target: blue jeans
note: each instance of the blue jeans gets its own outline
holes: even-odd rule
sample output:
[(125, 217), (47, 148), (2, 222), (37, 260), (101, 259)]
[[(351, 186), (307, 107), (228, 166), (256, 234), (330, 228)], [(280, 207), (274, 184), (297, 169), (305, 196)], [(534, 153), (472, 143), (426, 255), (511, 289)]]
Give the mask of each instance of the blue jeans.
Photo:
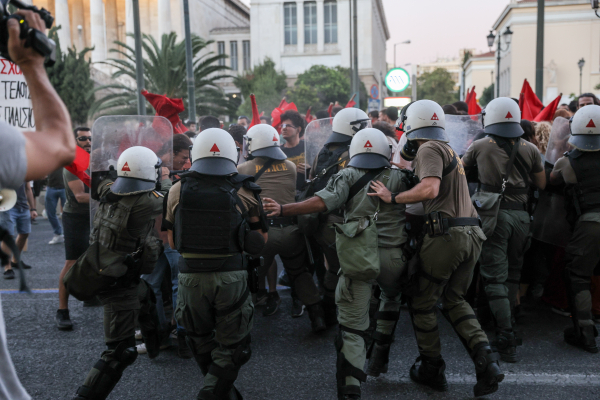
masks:
[(29, 209), (22, 209), (15, 207), (8, 211), (12, 222), (10, 231), (13, 236), (15, 235), (14, 230), (15, 225), (16, 227), (17, 234), (31, 234), (31, 214)]
[[(145, 274), (141, 276), (151, 287), (155, 294), (157, 303), (156, 306), (160, 324), (163, 329), (168, 326), (164, 310), (161, 286), (164, 275), (167, 268), (170, 268), (171, 273), (173, 309), (174, 311), (177, 306), (178, 280), (178, 265), (180, 254), (166, 243), (164, 245), (164, 251), (160, 256), (152, 273), (150, 274)], [(177, 331), (184, 331), (183, 327), (177, 324)]]
[(58, 189), (50, 187), (47, 187), (46, 192), (45, 203), (45, 207), (48, 219), (52, 226), (55, 235), (63, 235), (63, 230), (61, 224), (56, 215), (56, 210), (59, 200), (61, 201), (61, 205), (64, 207), (66, 200), (65, 189)]

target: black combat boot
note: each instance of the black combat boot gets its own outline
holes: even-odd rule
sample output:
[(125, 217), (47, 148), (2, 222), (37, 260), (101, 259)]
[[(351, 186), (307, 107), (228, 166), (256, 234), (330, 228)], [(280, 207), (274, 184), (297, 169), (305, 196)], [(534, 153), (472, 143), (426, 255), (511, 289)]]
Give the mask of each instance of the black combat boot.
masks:
[(474, 392), (475, 398), (493, 393), (498, 390), (498, 384), (505, 378), (500, 369), (498, 361), (500, 359), (500, 355), (492, 350), (489, 344), (485, 342), (476, 345), (472, 353), (472, 358), (474, 362), (476, 370), (477, 383), (474, 387)]
[(308, 313), (310, 318), (311, 322), (312, 329), (315, 334), (320, 333), (326, 330), (325, 317), (324, 311), (320, 302), (318, 303), (307, 306)]
[(514, 363), (518, 361), (516, 351), (516, 347), (522, 345), (522, 340), (516, 337), (514, 332), (511, 330), (503, 330), (498, 332), (496, 336), (496, 341), (493, 343), (503, 362)]
[(578, 347), (588, 352), (593, 353), (598, 353), (599, 350), (596, 343), (596, 337), (598, 336), (598, 332), (595, 326), (591, 325), (593, 326), (580, 327), (577, 329), (574, 327), (567, 328), (564, 332), (564, 338), (565, 342), (576, 347)]
[(368, 367), (366, 372), (368, 376), (378, 377), (382, 373), (387, 373), (388, 371), (389, 356), (391, 345), (391, 343), (381, 343), (375, 339), (370, 350)]
[[(448, 391), (448, 386), (445, 374), (445, 369), (446, 365), (441, 356), (433, 358), (420, 355), (416, 360), (410, 370), (410, 378), (416, 382), (427, 386), (437, 391)], [(417, 368), (416, 363), (421, 361), (421, 364)]]

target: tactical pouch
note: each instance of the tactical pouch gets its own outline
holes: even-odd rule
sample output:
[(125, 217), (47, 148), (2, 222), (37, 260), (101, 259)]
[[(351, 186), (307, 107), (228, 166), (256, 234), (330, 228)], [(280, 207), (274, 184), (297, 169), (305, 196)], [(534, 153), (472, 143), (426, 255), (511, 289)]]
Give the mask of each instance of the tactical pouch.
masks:
[(378, 248), (378, 234), (374, 218), (375, 217), (367, 216), (341, 224), (334, 224), (336, 232), (336, 247), (341, 269), (346, 277), (366, 282), (377, 278), (380, 272), (380, 264)]
[(486, 237), (490, 237), (493, 234), (497, 224), (498, 214), (500, 209), (500, 205), (503, 195), (499, 193), (484, 192), (478, 191), (471, 198), (476, 209), (481, 218), (483, 231)]
[(248, 284), (249, 291), (254, 294), (258, 292), (259, 286), (259, 276), (258, 269), (264, 265), (264, 257), (256, 257), (248, 256), (247, 259)]
[(442, 217), (441, 213), (437, 212), (433, 212), (425, 216), (426, 223), (425, 221), (425, 230), (427, 234), (431, 237), (435, 237), (442, 236), (448, 232), (448, 228), (444, 226), (443, 222), (444, 220)]
[(118, 278), (124, 276), (127, 272), (127, 267), (124, 263), (126, 256), (114, 252), (108, 249), (97, 241), (94, 241), (87, 250), (76, 262), (63, 278), (63, 282), (68, 292), (79, 300), (84, 301), (93, 299), (97, 294), (115, 284)]

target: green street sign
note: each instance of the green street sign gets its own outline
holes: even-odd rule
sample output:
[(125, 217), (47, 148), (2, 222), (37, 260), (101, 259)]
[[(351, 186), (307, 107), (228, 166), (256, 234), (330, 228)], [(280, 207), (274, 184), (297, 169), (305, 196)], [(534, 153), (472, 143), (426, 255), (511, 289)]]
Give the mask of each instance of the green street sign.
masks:
[(406, 89), (410, 84), (410, 75), (405, 69), (401, 68), (392, 68), (387, 74), (385, 78), (385, 84), (388, 89), (393, 92), (400, 92)]

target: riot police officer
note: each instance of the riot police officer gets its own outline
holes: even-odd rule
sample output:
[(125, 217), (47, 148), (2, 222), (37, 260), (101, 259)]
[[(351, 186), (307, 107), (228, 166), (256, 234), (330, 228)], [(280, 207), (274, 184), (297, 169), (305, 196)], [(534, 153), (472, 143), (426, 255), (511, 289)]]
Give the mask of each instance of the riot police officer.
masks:
[(598, 333), (592, 318), (592, 300), (590, 290), (591, 276), (600, 274), (598, 263), (600, 259), (600, 106), (589, 105), (579, 109), (572, 119), (570, 144), (575, 148), (557, 161), (550, 175), (550, 183), (554, 185), (564, 183), (568, 186), (566, 191), (567, 209), (567, 218), (574, 228), (572, 236), (566, 248), (566, 263), (565, 273), (573, 326), (564, 330), (564, 341), (591, 353), (598, 353), (596, 340)]
[[(139, 320), (149, 356), (154, 359), (158, 354), (160, 342), (158, 319), (153, 292), (146, 282), (139, 279), (140, 274), (152, 268), (158, 257), (160, 250), (155, 238), (150, 233), (154, 226), (154, 220), (163, 210), (163, 195), (172, 187), (167, 168), (159, 168), (161, 161), (151, 149), (137, 145), (124, 151), (118, 159), (116, 180), (106, 178), (95, 188), (100, 204), (94, 218), (90, 248), (98, 252), (88, 250), (78, 262), (85, 258), (89, 264), (98, 263), (95, 268), (117, 278), (111, 286), (102, 290), (98, 295), (104, 307), (104, 327), (107, 349), (88, 374), (83, 384), (77, 391), (76, 399), (105, 400), (121, 377), (124, 370), (136, 360), (135, 319)], [(160, 192), (155, 189), (160, 178)]]
[[(332, 132), (315, 159), (310, 172), (310, 178), (313, 182), (312, 189), (315, 193), (325, 188), (330, 178), (345, 167), (349, 160), (348, 149), (353, 136), (359, 131), (369, 125), (370, 119), (364, 111), (356, 108), (346, 108), (339, 111), (335, 116), (332, 123)], [(332, 228), (334, 223), (341, 223), (343, 212), (339, 210), (330, 210), (326, 218), (320, 218), (320, 222), (314, 234), (315, 239), (321, 248), (327, 261), (327, 271), (323, 280), (324, 295), (323, 300), (323, 305), (328, 325), (336, 321), (335, 293), (340, 265), (335, 246), (335, 232)]]
[[(334, 224), (339, 244), (341, 239), (346, 243), (345, 248), (338, 248), (341, 272), (335, 296), (339, 311), (338, 320), (340, 329), (335, 341), (337, 353), (337, 374), (338, 399), (361, 399), (360, 383), (366, 381), (367, 376), (363, 371), (367, 353), (366, 341), (369, 324), (369, 308), (372, 292), (372, 281), (376, 279), (382, 290), (380, 307), (377, 315), (377, 327), (374, 336), (374, 347), (371, 351), (372, 355), (377, 354), (377, 365), (372, 365), (373, 375), (386, 372), (390, 346), (400, 310), (400, 295), (399, 283), (405, 264), (400, 246), (406, 241), (404, 204), (385, 204), (378, 199), (367, 196), (371, 179), (381, 179), (389, 190), (398, 193), (406, 190), (406, 171), (397, 169), (390, 169), (391, 147), (384, 134), (377, 129), (365, 128), (354, 135), (349, 150), (350, 160), (347, 167), (332, 177), (325, 188), (316, 193), (315, 197), (302, 202), (284, 205), (265, 197), (265, 210), (270, 211), (269, 217), (285, 217), (316, 212), (329, 213), (344, 207), (344, 223)], [(367, 241), (369, 234), (374, 235), (374, 242)], [(358, 241), (354, 242), (345, 236), (356, 237)]]
[(483, 244), (480, 261), (480, 271), (490, 308), (496, 322), (496, 347), (504, 362), (517, 362), (516, 347), (520, 342), (515, 336), (511, 321), (519, 286), (524, 254), (529, 245), (530, 220), (527, 203), (530, 182), (540, 189), (544, 189), (546, 181), (540, 153), (536, 146), (520, 137), (524, 132), (520, 124), (521, 114), (518, 104), (510, 98), (501, 97), (491, 101), (482, 112), (484, 132), (488, 136), (472, 143), (461, 160), (465, 168), (477, 165), (479, 184), (474, 198), (477, 204), (485, 203), (488, 198), (496, 198), (487, 194), (500, 194), (499, 210), (496, 215), (481, 218), (487, 223), (486, 219), (497, 219), (495, 228), (490, 227), (490, 232), (486, 232), (488, 238)]
[(218, 128), (211, 128), (198, 133), (191, 151), (192, 165), (189, 172), (182, 175), (181, 181), (173, 185), (168, 196), (163, 226), (167, 230), (171, 247), (180, 251), (178, 304), (175, 312), (178, 323), (186, 329), (188, 344), (204, 376), (204, 385), (197, 398), (203, 400), (242, 399), (234, 384), (241, 366), (249, 360), (251, 355), (250, 334), (253, 324), (253, 307), (247, 281), (248, 276), (244, 251), (255, 254), (260, 252), (266, 240), (268, 228), (263, 215), (259, 187), (253, 181), (253, 177), (239, 174), (236, 165), (238, 158), (235, 142), (227, 132)]
[(425, 210), (425, 235), (419, 252), (420, 262), (417, 289), (410, 299), (409, 306), (420, 354), (410, 371), (411, 379), (439, 391), (447, 390), (448, 385), (445, 377), (445, 363), (441, 355), (441, 348), (436, 315), (436, 305), (441, 296), (442, 306), (438, 309), (450, 322), (475, 363), (477, 380), (474, 390), (475, 397), (495, 392), (503, 378), (498, 363), (499, 355), (492, 351), (485, 333), (481, 328), (470, 306), (464, 298), (472, 278), (473, 270), (479, 256), (485, 236), (479, 226), (478, 215), (471, 202), (464, 170), (457, 155), (447, 143), (444, 112), (438, 104), (429, 100), (421, 100), (410, 104), (402, 110), (400, 119), (408, 141), (403, 150), (403, 158), (414, 158), (413, 165), (421, 182), (410, 190), (402, 193), (393, 193), (378, 181), (372, 182), (373, 193), (387, 203), (411, 203), (422, 202)]
[[(269, 240), (260, 255), (264, 257), (264, 267), (259, 273), (259, 279), (263, 279), (274, 260), (275, 256), (279, 254), (297, 296), (307, 308), (314, 333), (322, 332), (325, 328), (324, 316), (319, 291), (308, 269), (308, 258), (305, 239), (299, 230), (293, 217), (280, 217), (278, 218), (268, 218), (269, 232)], [(237, 167), (240, 174), (253, 175), (256, 183), (261, 186), (261, 196), (272, 198), (282, 205), (295, 202), (296, 174), (296, 167), (287, 157), (279, 146), (279, 136), (276, 130), (271, 125), (259, 124), (249, 129), (246, 137), (248, 153), (247, 157), (248, 161)]]

